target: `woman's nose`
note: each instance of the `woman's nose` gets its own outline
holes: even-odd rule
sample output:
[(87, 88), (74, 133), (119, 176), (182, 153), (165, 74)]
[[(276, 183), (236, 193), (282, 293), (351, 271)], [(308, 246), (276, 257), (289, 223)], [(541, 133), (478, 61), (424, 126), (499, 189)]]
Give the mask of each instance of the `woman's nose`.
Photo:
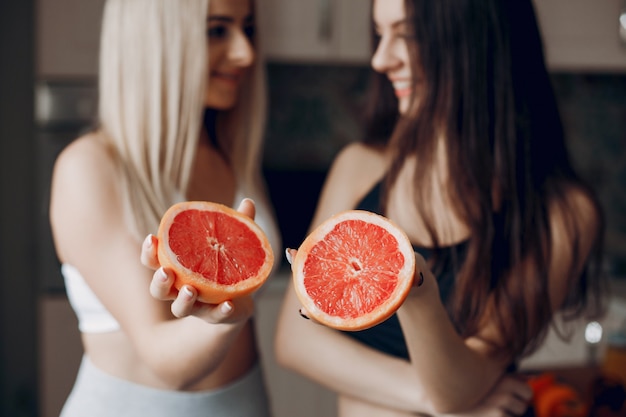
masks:
[(255, 49), (249, 37), (243, 32), (238, 32), (233, 37), (229, 46), (228, 56), (230, 60), (240, 67), (245, 67), (249, 66), (254, 62), (255, 56)]
[(393, 52), (392, 46), (388, 40), (383, 37), (379, 42), (373, 55), (371, 60), (371, 64), (372, 68), (378, 72), (383, 73), (394, 67), (398, 62), (397, 58)]

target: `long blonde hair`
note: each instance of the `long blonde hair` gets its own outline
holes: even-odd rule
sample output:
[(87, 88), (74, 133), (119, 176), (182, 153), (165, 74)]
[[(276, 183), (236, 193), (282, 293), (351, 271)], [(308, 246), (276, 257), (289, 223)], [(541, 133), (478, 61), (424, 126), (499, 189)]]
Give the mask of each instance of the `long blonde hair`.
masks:
[[(184, 199), (192, 170), (199, 136), (202, 128), (207, 75), (206, 17), (210, 0), (107, 0), (104, 11), (101, 39), (99, 84), (99, 120), (102, 134), (118, 163), (123, 186), (124, 203), (129, 226), (138, 239), (157, 230), (160, 219), (166, 209), (173, 203)], [(241, 95), (235, 108), (220, 115), (218, 126), (220, 134), (226, 135), (231, 145), (230, 155), (239, 187), (247, 195), (265, 201), (260, 175), (261, 156), (266, 104), (265, 74), (258, 58), (240, 90)]]

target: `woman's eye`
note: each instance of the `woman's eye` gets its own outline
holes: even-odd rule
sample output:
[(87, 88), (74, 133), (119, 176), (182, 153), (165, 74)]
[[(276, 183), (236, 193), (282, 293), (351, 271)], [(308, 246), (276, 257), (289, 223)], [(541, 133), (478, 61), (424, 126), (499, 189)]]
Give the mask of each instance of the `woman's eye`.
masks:
[(244, 26), (244, 32), (246, 36), (250, 39), (253, 39), (255, 34), (255, 31), (256, 29), (254, 25)]
[(223, 26), (213, 26), (215, 27), (210, 27), (207, 32), (208, 37), (213, 38), (222, 38), (226, 36), (227, 34), (227, 28)]
[(400, 27), (396, 33), (397, 36), (401, 38), (405, 38), (414, 39), (416, 36), (415, 32), (412, 28), (408, 27)]

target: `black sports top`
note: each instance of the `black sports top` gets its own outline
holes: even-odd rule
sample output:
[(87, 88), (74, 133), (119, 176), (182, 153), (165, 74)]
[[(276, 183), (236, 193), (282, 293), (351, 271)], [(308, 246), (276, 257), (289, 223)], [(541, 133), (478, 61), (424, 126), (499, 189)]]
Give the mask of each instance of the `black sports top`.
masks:
[[(343, 333), (373, 348), (393, 356), (409, 359), (407, 347), (397, 315), (394, 315), (385, 321), (371, 328), (362, 331), (348, 332)], [(457, 245), (440, 248), (441, 269), (436, 276), (442, 301), (444, 305), (448, 303), (454, 285), (456, 272), (465, 255), (466, 243), (464, 242)], [(381, 214), (381, 198), (380, 193), (382, 184), (378, 182), (360, 202), (356, 208)], [(413, 246), (414, 250), (426, 259), (433, 255), (433, 249)]]

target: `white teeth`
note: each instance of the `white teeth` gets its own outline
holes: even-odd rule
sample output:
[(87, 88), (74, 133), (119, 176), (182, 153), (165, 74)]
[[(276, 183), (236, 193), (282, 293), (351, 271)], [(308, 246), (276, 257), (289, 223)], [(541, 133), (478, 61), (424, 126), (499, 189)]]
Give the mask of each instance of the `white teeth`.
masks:
[(411, 85), (410, 81), (394, 81), (393, 84), (394, 89), (398, 90), (402, 90), (407, 89), (411, 87)]

